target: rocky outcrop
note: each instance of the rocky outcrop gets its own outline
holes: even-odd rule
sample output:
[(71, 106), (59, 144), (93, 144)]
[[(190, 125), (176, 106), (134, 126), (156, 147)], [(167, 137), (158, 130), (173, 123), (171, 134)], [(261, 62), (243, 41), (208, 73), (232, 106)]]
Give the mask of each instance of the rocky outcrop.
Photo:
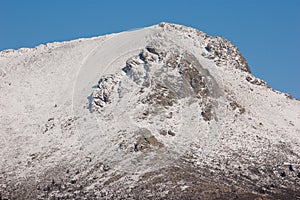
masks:
[(194, 43), (198, 46), (204, 47), (205, 51), (201, 55), (213, 61), (219, 66), (233, 66), (237, 69), (239, 69), (246, 72), (251, 73), (251, 71), (246, 60), (240, 52), (236, 46), (226, 39), (221, 37), (216, 37), (210, 36), (198, 30), (192, 28), (179, 25), (162, 22), (159, 26), (168, 31), (177, 32), (181, 35), (187, 36), (195, 41), (199, 41), (200, 44)]
[(97, 87), (93, 92), (92, 96), (93, 98), (93, 102), (96, 107), (101, 108), (105, 106), (107, 104), (111, 103), (112, 99), (112, 96), (115, 88), (118, 83), (118, 78), (114, 75), (110, 75), (99, 79)]
[(260, 86), (270, 87), (266, 82), (260, 79), (253, 76), (250, 76), (250, 75), (246, 77), (246, 79), (249, 83)]
[(136, 141), (134, 144), (134, 151), (136, 152), (140, 151), (145, 152), (149, 151), (154, 148), (156, 147), (160, 148), (164, 147), (163, 143), (159, 142), (154, 135), (152, 135), (151, 131), (145, 128), (140, 128), (136, 133), (138, 136)]
[(246, 60), (239, 51), (237, 47), (224, 38), (218, 37), (210, 39), (209, 39), (205, 47), (206, 53), (201, 54), (207, 58), (212, 60), (219, 66), (233, 66), (236, 68), (246, 72), (251, 73), (250, 69)]
[(140, 101), (145, 104), (147, 104), (146, 103), (154, 105), (164, 107), (162, 108), (167, 108), (174, 105), (177, 101), (178, 97), (174, 92), (167, 87), (160, 84), (156, 84), (151, 93), (145, 98)]
[[(116, 77), (123, 77), (121, 79), (131, 79), (140, 89), (140, 93), (136, 94), (140, 96), (140, 102), (149, 106), (159, 107), (159, 109), (167, 109), (177, 104), (180, 99), (187, 98), (197, 98), (200, 105), (203, 109), (202, 115), (205, 121), (209, 121), (213, 119), (213, 112), (214, 108), (210, 99), (218, 95), (218, 85), (214, 79), (206, 69), (205, 71), (197, 59), (193, 54), (186, 52), (180, 52), (176, 50), (169, 51), (156, 47), (152, 45), (148, 45), (141, 51), (139, 55), (129, 58), (126, 62), (126, 66), (122, 68), (122, 70), (126, 76), (120, 72), (116, 75), (112, 75), (107, 77), (103, 77), (99, 80), (98, 87), (93, 91), (94, 105), (97, 107), (103, 107), (111, 102), (112, 93), (121, 90)], [(148, 87), (148, 93), (144, 93)], [(130, 88), (125, 89), (130, 90)]]

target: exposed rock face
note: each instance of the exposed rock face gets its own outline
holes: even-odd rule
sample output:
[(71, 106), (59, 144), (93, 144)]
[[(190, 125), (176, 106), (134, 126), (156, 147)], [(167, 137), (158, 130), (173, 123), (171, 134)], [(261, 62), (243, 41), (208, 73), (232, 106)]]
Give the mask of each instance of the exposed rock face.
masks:
[(208, 58), (214, 60), (214, 61), (218, 66), (225, 65), (231, 65), (243, 71), (251, 73), (251, 72), (246, 60), (241, 54), (236, 47), (227, 40), (225, 38), (217, 37), (209, 41), (205, 47), (206, 52), (208, 53), (203, 53), (202, 55)]
[(118, 81), (116, 77), (112, 75), (113, 76), (110, 76), (102, 78), (99, 80), (97, 89), (93, 92), (93, 98), (95, 105), (99, 107), (103, 107), (107, 104), (111, 103), (112, 99), (112, 93)]
[(0, 85), (1, 89), (0, 104), (0, 199), (263, 199), (299, 199), (300, 161), (300, 116), (299, 111), (300, 103), (287, 94), (272, 90), (267, 83), (251, 74), (248, 64), (236, 47), (224, 38), (209, 36), (195, 29), (175, 24), (162, 23), (155, 26), (135, 31), (76, 41), (43, 45), (36, 48), (0, 52)]
[[(159, 49), (156, 47), (148, 45), (141, 51), (139, 55), (129, 58), (126, 62), (126, 66), (115, 75), (111, 75), (108, 77), (101, 77), (98, 83), (98, 87), (93, 91), (94, 107), (101, 112), (101, 109), (105, 104), (110, 103), (115, 93), (122, 93), (122, 81), (128, 81), (130, 78), (138, 87), (139, 93), (135, 94), (141, 98), (137, 98), (140, 102), (155, 109), (157, 111), (163, 109), (167, 109), (178, 103), (178, 100), (186, 98), (190, 98), (190, 100), (198, 102), (199, 106), (203, 108), (203, 116), (206, 121), (210, 121), (213, 117), (213, 112), (214, 108), (212, 104), (212, 98), (218, 97), (221, 93), (221, 92), (217, 83), (207, 70), (203, 68), (195, 56), (189, 53), (185, 52), (180, 53), (178, 50)], [(119, 99), (122, 100), (122, 95), (119, 95)], [(160, 46), (164, 46), (163, 42)]]
[(255, 85), (269, 87), (269, 86), (266, 82), (255, 77), (249, 75), (249, 76), (246, 77), (246, 80), (250, 83)]
[(137, 132), (139, 136), (136, 143), (134, 145), (134, 151), (147, 151), (154, 147), (157, 147), (162, 148), (163, 146), (163, 144), (156, 139), (148, 129), (142, 128)]

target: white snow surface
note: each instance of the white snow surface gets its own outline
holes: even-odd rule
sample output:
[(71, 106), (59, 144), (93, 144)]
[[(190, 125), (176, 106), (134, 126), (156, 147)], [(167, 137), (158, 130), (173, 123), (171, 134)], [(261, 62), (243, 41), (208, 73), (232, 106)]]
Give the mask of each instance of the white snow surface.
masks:
[[(183, 156), (190, 155), (197, 165), (214, 165), (214, 162), (227, 160), (231, 166), (249, 166), (255, 163), (266, 163), (265, 159), (272, 154), (282, 156), (276, 164), (290, 163), (300, 167), (300, 101), (289, 98), (286, 94), (273, 90), (267, 86), (252, 84), (245, 79), (252, 74), (227, 63), (216, 65), (216, 59), (208, 59), (209, 52), (205, 49), (208, 43), (218, 39), (191, 28), (165, 23), (147, 28), (86, 39), (41, 45), (31, 49), (7, 50), (0, 52), (0, 176), (3, 180), (7, 177), (15, 179), (43, 174), (48, 169), (68, 163), (78, 166), (90, 159), (92, 164), (103, 163), (113, 171), (131, 173), (130, 179), (134, 180), (140, 175), (170, 165)], [(209, 121), (202, 120), (200, 104), (190, 102), (190, 97), (182, 98), (167, 111), (156, 115), (152, 115), (145, 120), (138, 120), (139, 114), (152, 106), (137, 103), (142, 96), (137, 95), (141, 85), (136, 83), (122, 70), (129, 59), (135, 59), (137, 66), (144, 65), (138, 56), (147, 46), (154, 44), (167, 51), (177, 51), (182, 55), (187, 52), (195, 56), (201, 65), (217, 82), (219, 94), (211, 98), (216, 118)], [(89, 108), (93, 93), (98, 86), (99, 78), (113, 76), (118, 83), (122, 83), (123, 94), (122, 99), (112, 90), (112, 103), (92, 112)], [(134, 147), (136, 131), (140, 128), (147, 128), (164, 147), (147, 152), (129, 150)], [(155, 77), (154, 72), (159, 71), (164, 62), (156, 61), (149, 76)], [(172, 129), (176, 136), (158, 134), (161, 128)], [(231, 102), (236, 102), (243, 111), (231, 108)], [(278, 152), (279, 147), (289, 150), (293, 154)], [(126, 151), (119, 148), (122, 141), (129, 147)], [(138, 80), (142, 80), (144, 76), (142, 67), (137, 69), (140, 70)], [(175, 72), (170, 71), (168, 76), (177, 76)], [(167, 119), (169, 112), (173, 112), (173, 117)], [(181, 186), (184, 191), (189, 186)], [(221, 164), (220, 170), (226, 166)], [(248, 163), (241, 163), (245, 159)]]

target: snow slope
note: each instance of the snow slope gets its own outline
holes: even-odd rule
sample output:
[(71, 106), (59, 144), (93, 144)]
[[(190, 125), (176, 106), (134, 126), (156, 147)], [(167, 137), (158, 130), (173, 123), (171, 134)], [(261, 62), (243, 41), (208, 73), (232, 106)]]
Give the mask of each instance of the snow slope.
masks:
[(202, 32), (185, 26), (163, 23), (139, 30), (65, 42), (42, 45), (32, 49), (7, 50), (0, 52), (0, 147), (0, 199), (53, 199), (57, 198), (74, 199), (165, 199), (201, 198), (205, 199), (256, 198), (300, 198), (299, 182), (300, 178), (300, 101), (291, 98), (286, 94), (273, 90), (266, 83), (252, 75), (245, 59), (239, 52), (237, 48), (224, 38), (209, 36)]

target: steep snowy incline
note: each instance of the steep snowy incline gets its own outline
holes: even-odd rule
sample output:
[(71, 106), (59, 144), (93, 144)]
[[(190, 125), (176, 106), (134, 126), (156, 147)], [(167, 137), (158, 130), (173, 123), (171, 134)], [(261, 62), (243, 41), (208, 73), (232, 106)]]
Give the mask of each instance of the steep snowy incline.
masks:
[[(140, 48), (146, 45), (147, 37), (153, 34), (155, 30), (148, 28), (147, 29), (143, 29), (132, 32), (124, 32), (113, 36), (109, 39), (105, 41), (95, 49), (91, 53), (85, 62), (78, 71), (76, 82), (74, 86), (73, 101), (73, 110), (75, 115), (80, 116), (83, 120), (83, 116), (91, 119), (83, 121), (82, 120), (77, 123), (77, 132), (82, 136), (87, 135), (91, 138), (87, 138), (88, 142), (92, 141), (93, 134), (100, 134), (97, 130), (101, 130), (101, 127), (98, 126), (97, 121), (89, 112), (88, 108), (83, 106), (87, 104), (87, 99), (91, 92), (91, 88), (97, 84), (99, 77), (110, 74), (114, 73), (118, 69), (115, 67), (119, 67), (123, 65), (130, 54), (138, 52)], [(91, 125), (97, 128), (95, 129), (90, 129)], [(86, 133), (90, 130), (90, 134)], [(96, 145), (101, 146), (101, 143)], [(101, 139), (98, 141), (101, 142)]]
[(300, 178), (300, 101), (293, 99), (288, 95), (274, 90), (265, 82), (253, 76), (245, 59), (234, 45), (223, 38), (209, 36), (202, 32), (188, 27), (166, 23), (162, 23), (147, 28), (87, 39), (41, 45), (32, 49), (7, 50), (0, 53), (0, 199), (54, 199), (58, 198), (71, 199), (229, 199), (237, 198), (244, 199), (295, 199), (300, 198), (299, 182)]

